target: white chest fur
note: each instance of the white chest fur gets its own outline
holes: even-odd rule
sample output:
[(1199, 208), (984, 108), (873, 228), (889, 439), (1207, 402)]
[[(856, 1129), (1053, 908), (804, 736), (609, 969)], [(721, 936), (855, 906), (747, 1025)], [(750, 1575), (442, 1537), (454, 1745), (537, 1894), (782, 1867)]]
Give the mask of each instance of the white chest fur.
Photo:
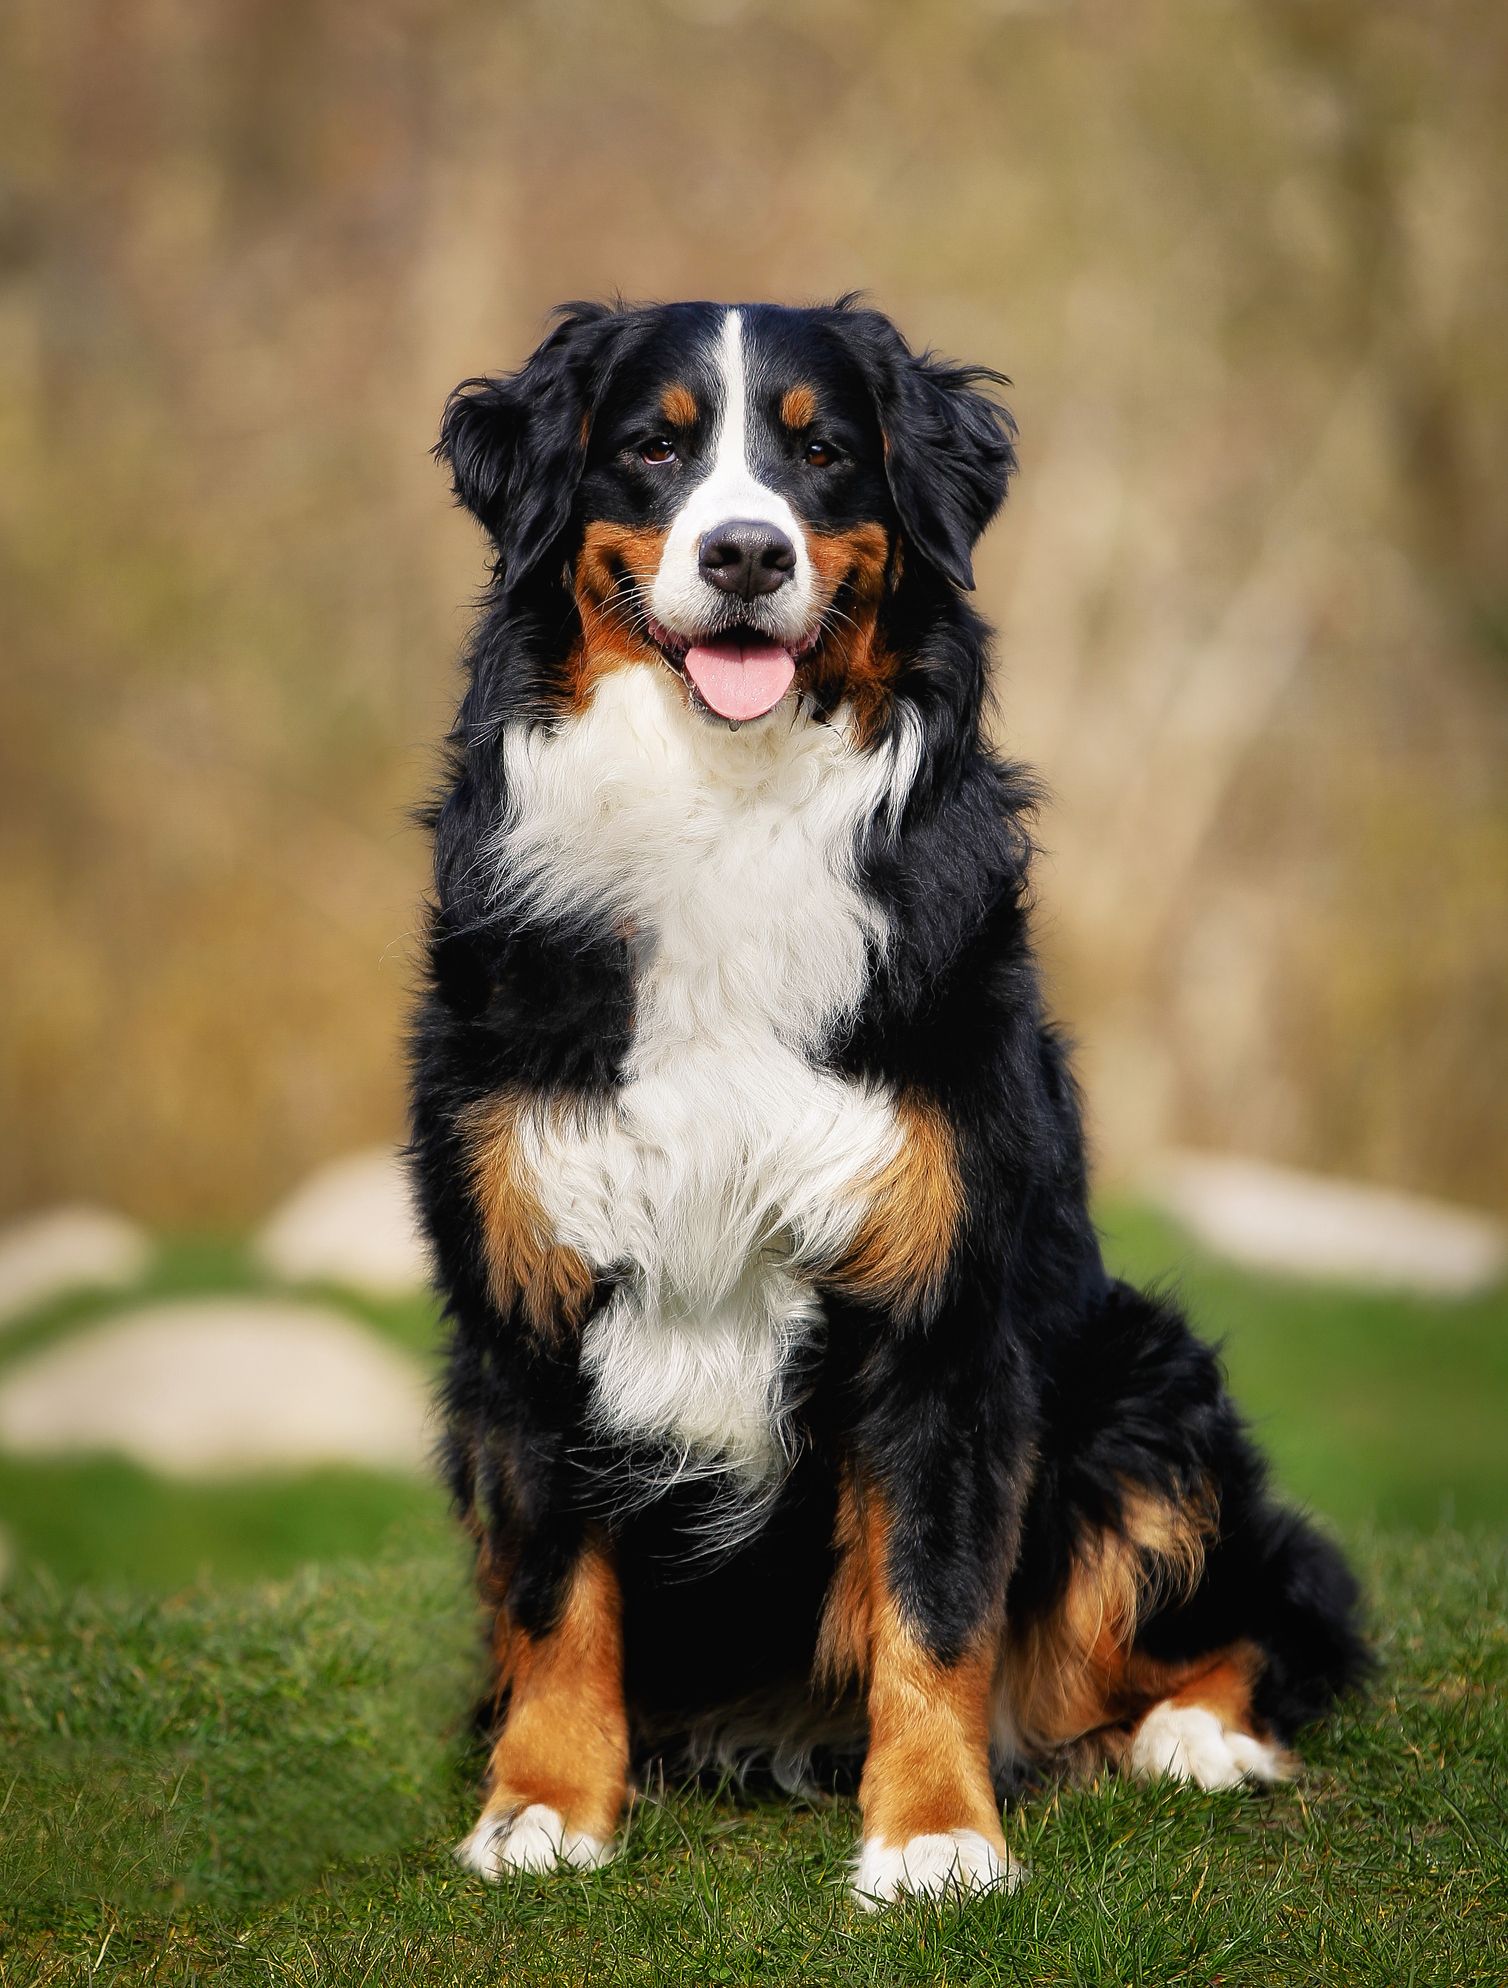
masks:
[(779, 1381), (788, 1356), (821, 1316), (809, 1273), (839, 1255), (862, 1213), (859, 1185), (893, 1155), (898, 1135), (889, 1094), (818, 1069), (811, 1058), (860, 998), (884, 923), (853, 883), (855, 840), (873, 818), (899, 812), (914, 766), (904, 749), (856, 752), (839, 721), (824, 727), (783, 709), (735, 735), (687, 710), (680, 688), (658, 666), (629, 667), (603, 679), (587, 712), (552, 729), (511, 728), (503, 740), (510, 810), (494, 846), (501, 879), (548, 914), (590, 906), (633, 930), (638, 958), (634, 1044), (614, 1103), (584, 1119), (539, 1109), (525, 1116), (521, 1145), (556, 1233), (598, 1266), (628, 1267), (614, 1302), (588, 1327), (582, 1355), (603, 1430), (665, 1443), (687, 1468), (726, 1468), (747, 1479), (769, 1475), (780, 1461)]

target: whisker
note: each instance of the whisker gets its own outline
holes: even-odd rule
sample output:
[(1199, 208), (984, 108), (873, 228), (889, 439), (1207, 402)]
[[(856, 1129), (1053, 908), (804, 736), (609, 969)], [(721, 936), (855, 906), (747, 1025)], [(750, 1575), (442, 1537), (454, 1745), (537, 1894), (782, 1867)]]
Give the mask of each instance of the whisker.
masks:
[(644, 637), (648, 637), (650, 616), (641, 596), (636, 576), (628, 573), (620, 575), (603, 599), (604, 612), (629, 632)]
[(823, 613), (820, 620), (824, 630), (830, 632), (834, 623), (843, 625), (857, 632), (861, 625), (857, 618), (843, 610), (830, 605)]

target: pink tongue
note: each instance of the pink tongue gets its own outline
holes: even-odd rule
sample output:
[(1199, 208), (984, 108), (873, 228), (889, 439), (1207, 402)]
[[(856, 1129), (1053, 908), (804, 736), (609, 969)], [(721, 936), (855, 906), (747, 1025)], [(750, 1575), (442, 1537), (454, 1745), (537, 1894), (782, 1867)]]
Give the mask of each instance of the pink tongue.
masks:
[(685, 670), (706, 704), (720, 716), (737, 723), (763, 716), (778, 704), (793, 680), (796, 666), (788, 649), (772, 644), (731, 640), (693, 644), (685, 656)]

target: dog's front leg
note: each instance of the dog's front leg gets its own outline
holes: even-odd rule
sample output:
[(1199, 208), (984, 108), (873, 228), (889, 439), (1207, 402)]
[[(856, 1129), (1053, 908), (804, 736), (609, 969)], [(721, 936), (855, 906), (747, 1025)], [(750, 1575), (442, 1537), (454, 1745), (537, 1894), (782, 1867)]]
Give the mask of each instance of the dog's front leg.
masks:
[(560, 1863), (582, 1867), (598, 1866), (612, 1857), (614, 1833), (625, 1802), (628, 1744), (623, 1695), (621, 1598), (609, 1551), (599, 1538), (583, 1541), (568, 1574), (557, 1585), (553, 1606), (542, 1612), (514, 1575), (511, 1596), (500, 1599), (495, 1637), (500, 1683), (508, 1691), (507, 1718), (490, 1756), (487, 1797), (480, 1818), (457, 1852), (472, 1869), (492, 1879), (509, 1870), (547, 1870)]
[(823, 1626), (819, 1665), (832, 1682), (857, 1674), (866, 1691), (869, 1737), (860, 1795), (864, 1835), (853, 1883), (862, 1902), (870, 1906), (907, 1894), (979, 1890), (1014, 1881), (989, 1767), (991, 1702), (1004, 1623), (1004, 1596), (1019, 1534), (1028, 1395), (997, 1279), (963, 1243), (964, 1209), (955, 1135), (941, 1109), (912, 1095), (898, 1109), (901, 1143), (892, 1164), (869, 1183), (864, 1218), (830, 1281), (835, 1342), (854, 1349), (854, 1415), (840, 1500), (836, 1572)]
[(1019, 1874), (1008, 1856), (992, 1781), (989, 1752), (990, 1707), (999, 1639), (999, 1604), (983, 1586), (972, 1600), (932, 1554), (906, 1508), (870, 1477), (853, 1474), (844, 1486), (839, 1523), (840, 1561), (824, 1627), (824, 1654), (829, 1670), (856, 1669), (865, 1683), (869, 1743), (860, 1789), (862, 1838), (853, 1889), (866, 1909), (908, 1894), (975, 1891), (1013, 1882)]
[(575, 1455), (581, 1444), (580, 1333), (604, 1288), (582, 1256), (557, 1238), (536, 1194), (520, 1127), (524, 1107), (515, 1093), (502, 1093), (461, 1114), (447, 1177), (464, 1181), (466, 1201), (457, 1204), (455, 1233), (466, 1238), (449, 1275), (456, 1326), (447, 1388), (451, 1454), (458, 1498), (479, 1541), (481, 1585), (492, 1614), (497, 1698), (507, 1711), (490, 1760), (486, 1801), (478, 1824), (459, 1848), (463, 1861), (484, 1875), (606, 1862), (625, 1800), (628, 1746), (623, 1680), (622, 1602), (610, 1539), (583, 1511)]

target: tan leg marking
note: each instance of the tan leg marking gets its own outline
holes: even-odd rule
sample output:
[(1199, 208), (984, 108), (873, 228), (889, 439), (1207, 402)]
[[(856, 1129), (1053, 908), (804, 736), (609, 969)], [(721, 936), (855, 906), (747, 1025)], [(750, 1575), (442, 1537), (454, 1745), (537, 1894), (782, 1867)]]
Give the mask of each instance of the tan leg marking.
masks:
[(999, 1849), (1004, 1841), (989, 1768), (989, 1700), (993, 1663), (991, 1653), (977, 1648), (946, 1668), (926, 1650), (893, 1601), (887, 1599), (875, 1619), (868, 1698), (870, 1736), (860, 1795), (865, 1832), (893, 1844), (961, 1828), (976, 1830)]
[(557, 1242), (532, 1187), (519, 1150), (519, 1119), (524, 1103), (515, 1093), (504, 1093), (473, 1106), (465, 1115), (461, 1133), (467, 1149), (472, 1195), (482, 1222), (492, 1300), (506, 1316), (518, 1305), (530, 1325), (543, 1336), (558, 1339), (579, 1325), (592, 1299), (596, 1281), (590, 1267), (578, 1252)]
[(835, 1570), (825, 1601), (819, 1628), (814, 1665), (814, 1682), (818, 1689), (835, 1698), (849, 1685), (868, 1683), (872, 1626), (872, 1578), (869, 1564), (867, 1515), (852, 1467), (845, 1463), (841, 1469), (834, 1532)]
[(1083, 1548), (1055, 1610), (1007, 1637), (999, 1686), (1019, 1739), (1032, 1751), (1088, 1773), (1109, 1761), (1141, 1775), (1169, 1774), (1210, 1788), (1284, 1777), (1290, 1764), (1254, 1711), (1253, 1692), (1264, 1660), (1258, 1646), (1243, 1640), (1183, 1661), (1163, 1661), (1136, 1647), (1136, 1632), (1150, 1607), (1193, 1591), (1216, 1520), (1212, 1497), (1176, 1504), (1141, 1491), (1126, 1495), (1120, 1528)]
[(889, 1519), (882, 1501), (872, 1492), (860, 1494), (849, 1477), (841, 1493), (838, 1522), (839, 1564), (824, 1614), (818, 1649), (819, 1676), (829, 1687), (855, 1675), (867, 1689), (869, 1740), (859, 1796), (865, 1835), (894, 1845), (959, 1829), (975, 1830), (1003, 1854), (1004, 1841), (989, 1768), (989, 1705), (995, 1654), (986, 1636), (954, 1664), (944, 1665), (929, 1651), (893, 1593), (889, 1575)]
[(953, 1129), (938, 1106), (916, 1093), (902, 1095), (895, 1108), (902, 1140), (895, 1158), (859, 1188), (868, 1206), (853, 1241), (832, 1275), (832, 1283), (846, 1295), (905, 1315), (922, 1311), (935, 1295), (952, 1254), (964, 1207)]
[(508, 1715), (491, 1757), (483, 1821), (539, 1804), (557, 1812), (568, 1828), (606, 1841), (612, 1837), (626, 1798), (628, 1739), (623, 1694), (621, 1599), (617, 1577), (604, 1550), (592, 1546), (578, 1562), (559, 1621), (549, 1633), (537, 1638), (500, 1620), (495, 1646), (500, 1665), (499, 1687), (510, 1687)]
[(1205, 1545), (1215, 1523), (1212, 1500), (1175, 1504), (1141, 1491), (1127, 1490), (1120, 1529), (1086, 1542), (1073, 1566), (1064, 1593), (1050, 1613), (1007, 1633), (1002, 1682), (1018, 1736), (1032, 1749), (1047, 1753), (1125, 1720), (1164, 1693), (1172, 1670), (1134, 1652), (1134, 1638), (1140, 1618), (1154, 1602), (1193, 1592), (1202, 1570)]
[(1250, 1642), (1238, 1642), (1182, 1669), (1182, 1675), (1169, 1665), (1141, 1675), (1142, 1708), (1119, 1753), (1120, 1764), (1138, 1777), (1191, 1782), (1206, 1789), (1235, 1787), (1243, 1782), (1269, 1783), (1291, 1778), (1295, 1764), (1255, 1714), (1252, 1692), (1263, 1662), (1260, 1650)]
[(1202, 1661), (1204, 1668), (1191, 1668), (1174, 1689), (1160, 1694), (1176, 1705), (1198, 1705), (1213, 1712), (1227, 1726), (1238, 1727), (1261, 1738), (1266, 1732), (1253, 1711), (1252, 1693), (1262, 1662), (1260, 1651), (1251, 1643), (1239, 1642)]

